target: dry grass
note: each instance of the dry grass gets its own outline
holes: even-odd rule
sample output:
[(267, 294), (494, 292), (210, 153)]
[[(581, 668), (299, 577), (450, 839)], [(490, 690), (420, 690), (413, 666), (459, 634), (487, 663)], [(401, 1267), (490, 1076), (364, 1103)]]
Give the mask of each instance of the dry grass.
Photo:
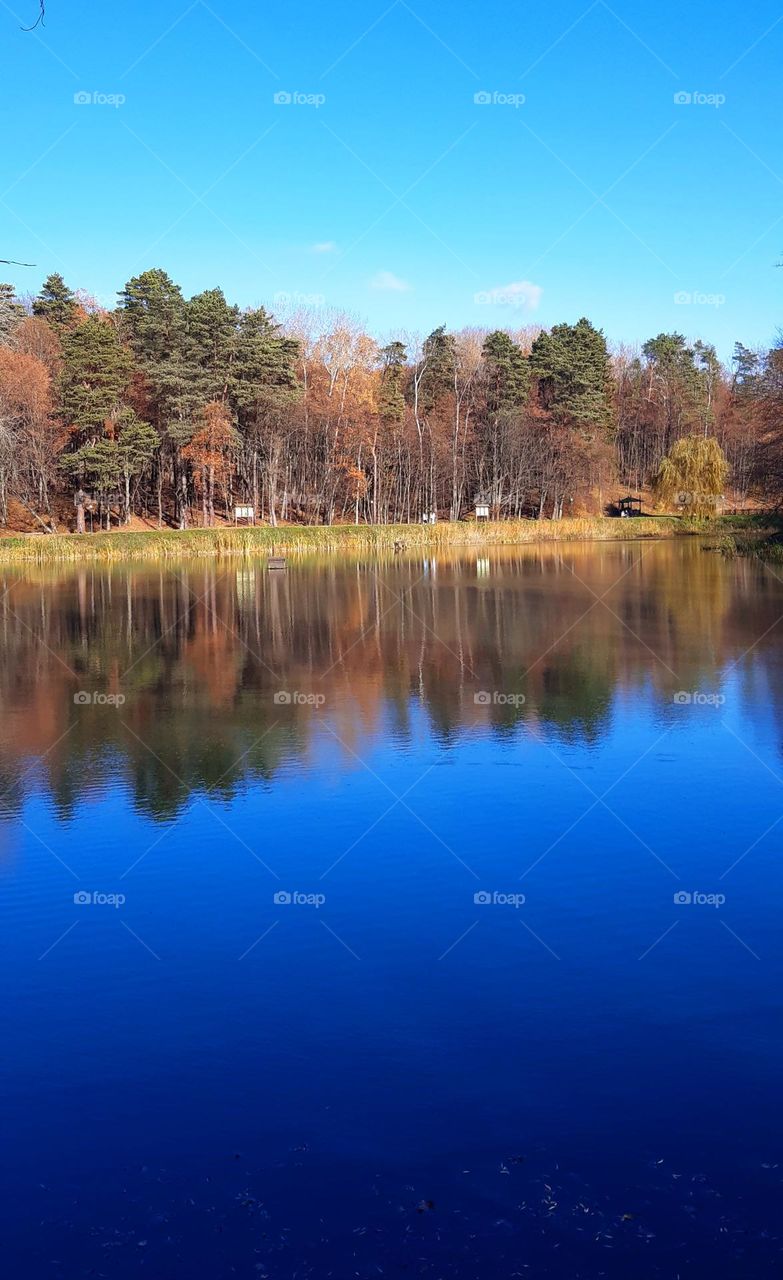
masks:
[(466, 546), (530, 544), (582, 540), (617, 540), (661, 538), (694, 534), (720, 535), (771, 527), (764, 516), (726, 516), (708, 519), (663, 516), (625, 519), (590, 517), (557, 520), (524, 520), (481, 523), (464, 522), (430, 525), (257, 527), (103, 533), (79, 535), (34, 535), (0, 538), (0, 563), (139, 560), (218, 555), (274, 555), (304, 552), (372, 552), (417, 547), (440, 548)]

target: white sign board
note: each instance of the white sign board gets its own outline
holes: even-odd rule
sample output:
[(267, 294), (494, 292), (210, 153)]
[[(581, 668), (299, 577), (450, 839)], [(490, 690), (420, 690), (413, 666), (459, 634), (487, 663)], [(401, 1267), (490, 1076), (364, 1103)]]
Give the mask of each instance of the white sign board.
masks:
[(475, 510), (476, 518), (480, 518), (489, 519), (489, 505), (477, 504)]
[(234, 513), (235, 519), (254, 519), (254, 508), (251, 506), (235, 506)]

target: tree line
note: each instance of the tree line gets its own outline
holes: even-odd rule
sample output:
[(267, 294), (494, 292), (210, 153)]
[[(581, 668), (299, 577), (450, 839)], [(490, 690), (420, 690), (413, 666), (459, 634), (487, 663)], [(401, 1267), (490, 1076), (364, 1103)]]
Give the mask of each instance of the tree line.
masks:
[[(443, 325), (426, 336), (402, 333), (382, 345), (352, 315), (329, 308), (299, 308), (276, 318), (263, 308), (239, 309), (217, 287), (187, 298), (165, 271), (156, 267), (128, 280), (112, 311), (50, 274), (37, 297), (18, 299), (11, 285), (0, 285), (0, 523), (50, 530), (129, 523), (135, 514), (178, 528), (230, 519), (236, 504), (249, 504), (262, 521), (391, 523), (466, 516), (479, 495), (494, 517), (558, 518), (568, 513), (604, 511), (620, 486), (638, 491), (653, 484), (669, 499), (678, 473), (676, 459), (708, 458), (717, 488), (730, 484), (737, 502), (776, 503), (783, 488), (783, 344), (758, 352), (737, 343), (730, 368), (723, 367), (711, 345), (672, 333), (654, 336), (639, 349), (609, 349), (604, 334), (586, 318), (545, 329), (448, 331)], [(681, 498), (697, 506), (698, 493)]]

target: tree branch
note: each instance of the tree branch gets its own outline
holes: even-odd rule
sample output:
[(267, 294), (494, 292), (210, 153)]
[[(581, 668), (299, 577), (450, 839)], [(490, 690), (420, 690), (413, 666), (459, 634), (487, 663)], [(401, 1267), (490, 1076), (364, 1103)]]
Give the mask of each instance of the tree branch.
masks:
[(35, 30), (39, 25), (41, 26), (45, 25), (45, 0), (39, 0), (39, 13), (35, 22), (29, 27), (22, 27), (21, 29), (27, 32)]

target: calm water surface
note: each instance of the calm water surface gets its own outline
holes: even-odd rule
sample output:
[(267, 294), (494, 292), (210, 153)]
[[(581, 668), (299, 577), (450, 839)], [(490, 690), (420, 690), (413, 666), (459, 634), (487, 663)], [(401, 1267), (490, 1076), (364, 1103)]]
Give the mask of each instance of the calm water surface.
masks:
[(0, 608), (0, 874), (4, 987), (2, 1252), (9, 1277), (306, 1277), (764, 1277), (780, 1273), (783, 1140), (780, 1095), (783, 995), (780, 850), (783, 831), (783, 581), (770, 570), (679, 543), (578, 546), (366, 561), (290, 559), (285, 574), (243, 559), (161, 566), (5, 571)]

